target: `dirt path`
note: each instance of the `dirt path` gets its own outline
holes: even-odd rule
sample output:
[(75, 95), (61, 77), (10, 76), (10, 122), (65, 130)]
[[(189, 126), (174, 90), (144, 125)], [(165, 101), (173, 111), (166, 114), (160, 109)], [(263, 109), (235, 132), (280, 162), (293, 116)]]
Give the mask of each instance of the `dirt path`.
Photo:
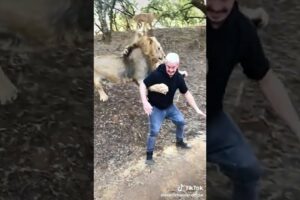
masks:
[(156, 156), (155, 155), (156, 164), (152, 166), (146, 166), (144, 157), (128, 163), (119, 169), (117, 173), (113, 172), (106, 172), (110, 178), (103, 181), (98, 188), (96, 188), (95, 196), (97, 200), (114, 199), (123, 200), (136, 199), (145, 200), (168, 199), (205, 199), (205, 190), (206, 182), (205, 178), (206, 168), (206, 164), (205, 141), (203, 141), (203, 137), (198, 137), (190, 141), (193, 146), (193, 148), (189, 150), (184, 150), (178, 149), (173, 145), (166, 148)]

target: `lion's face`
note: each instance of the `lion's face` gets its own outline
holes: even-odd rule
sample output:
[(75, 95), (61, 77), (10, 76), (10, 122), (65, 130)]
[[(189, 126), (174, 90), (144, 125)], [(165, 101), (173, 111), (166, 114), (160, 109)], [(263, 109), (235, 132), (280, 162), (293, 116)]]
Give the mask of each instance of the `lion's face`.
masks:
[(152, 67), (153, 66), (158, 63), (160, 63), (164, 60), (165, 56), (165, 54), (161, 45), (157, 40), (155, 37), (151, 37), (143, 36), (140, 40), (140, 45), (139, 45), (142, 49), (143, 53), (150, 59), (151, 63)]
[(150, 37), (151, 41), (152, 40), (151, 44), (152, 46), (151, 51), (152, 49), (152, 53), (149, 55), (152, 55), (152, 58), (156, 58), (158, 61), (162, 61), (165, 57), (165, 54), (162, 47), (161, 46), (161, 45), (157, 40), (155, 37)]

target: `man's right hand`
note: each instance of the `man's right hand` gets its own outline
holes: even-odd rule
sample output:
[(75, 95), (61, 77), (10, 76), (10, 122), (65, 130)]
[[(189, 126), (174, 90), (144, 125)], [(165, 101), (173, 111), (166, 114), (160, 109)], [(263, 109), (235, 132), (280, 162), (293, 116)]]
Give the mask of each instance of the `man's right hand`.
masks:
[(201, 117), (202, 118), (206, 119), (206, 114), (202, 112), (201, 112), (199, 113), (198, 113)]
[(144, 102), (143, 103), (143, 108), (146, 114), (149, 116), (152, 112), (153, 107), (151, 105), (148, 101)]

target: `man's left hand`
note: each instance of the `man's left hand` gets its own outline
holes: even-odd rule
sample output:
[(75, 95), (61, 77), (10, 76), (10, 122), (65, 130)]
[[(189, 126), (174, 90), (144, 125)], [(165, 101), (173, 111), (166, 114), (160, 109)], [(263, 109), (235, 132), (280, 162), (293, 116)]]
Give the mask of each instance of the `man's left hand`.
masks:
[(183, 71), (179, 70), (179, 73), (185, 77), (189, 76), (188, 75), (187, 71)]

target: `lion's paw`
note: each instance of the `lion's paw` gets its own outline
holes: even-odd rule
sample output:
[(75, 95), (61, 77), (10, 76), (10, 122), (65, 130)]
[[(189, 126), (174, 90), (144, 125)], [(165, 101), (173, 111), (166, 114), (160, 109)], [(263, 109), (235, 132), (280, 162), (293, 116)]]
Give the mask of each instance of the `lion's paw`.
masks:
[(122, 54), (123, 56), (127, 57), (129, 53), (129, 50), (127, 46), (123, 51)]
[(108, 98), (107, 94), (103, 93), (101, 93), (100, 96), (100, 101), (103, 101), (104, 102), (108, 100)]
[(162, 83), (160, 84), (155, 84), (149, 87), (149, 90), (153, 92), (157, 92), (159, 93), (166, 94), (168, 91), (169, 90), (167, 85), (166, 85)]

